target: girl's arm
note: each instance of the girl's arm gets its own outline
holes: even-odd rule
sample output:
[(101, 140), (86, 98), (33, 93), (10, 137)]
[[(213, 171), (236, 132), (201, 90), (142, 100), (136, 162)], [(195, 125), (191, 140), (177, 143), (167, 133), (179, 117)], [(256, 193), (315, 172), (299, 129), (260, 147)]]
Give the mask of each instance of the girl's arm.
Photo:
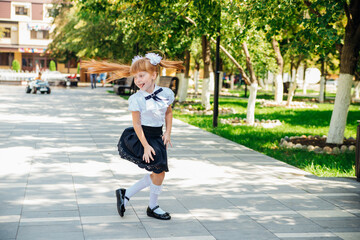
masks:
[(144, 152), (143, 159), (146, 163), (149, 163), (151, 158), (152, 162), (154, 160), (152, 154), (155, 155), (156, 155), (154, 150), (147, 141), (144, 134), (141, 124), (140, 116), (140, 112), (138, 111), (132, 111), (132, 115), (133, 125), (135, 132), (137, 135), (144, 148)]
[(170, 135), (171, 137), (172, 120), (173, 119), (172, 108), (173, 107), (169, 106), (165, 114), (165, 119), (166, 129), (165, 133), (164, 133), (162, 138), (164, 143), (165, 146), (166, 144), (166, 149), (170, 143), (171, 147), (172, 145), (171, 140)]

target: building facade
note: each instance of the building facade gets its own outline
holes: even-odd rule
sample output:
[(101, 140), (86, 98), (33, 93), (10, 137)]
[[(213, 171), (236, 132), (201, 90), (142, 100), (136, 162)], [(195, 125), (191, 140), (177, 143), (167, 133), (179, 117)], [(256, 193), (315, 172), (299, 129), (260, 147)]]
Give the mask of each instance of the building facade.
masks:
[(0, 39), (0, 68), (10, 68), (14, 59), (19, 61), (21, 69), (25, 71), (43, 71), (49, 68), (50, 57), (47, 51), (47, 45), (51, 42), (50, 33), (52, 30), (52, 19), (49, 14), (52, 7), (51, 0), (18, 0), (6, 1), (0, 0), (0, 27), (3, 33)]

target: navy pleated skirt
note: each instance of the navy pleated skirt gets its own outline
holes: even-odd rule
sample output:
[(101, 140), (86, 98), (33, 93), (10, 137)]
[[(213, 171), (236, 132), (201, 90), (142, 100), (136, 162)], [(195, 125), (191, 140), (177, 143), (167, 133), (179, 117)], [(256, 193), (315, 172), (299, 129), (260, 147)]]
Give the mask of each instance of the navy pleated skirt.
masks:
[(149, 164), (143, 160), (144, 148), (139, 140), (133, 127), (125, 129), (120, 138), (118, 145), (118, 149), (120, 157), (124, 159), (128, 160), (136, 164), (140, 167), (152, 172), (159, 173), (164, 171), (168, 172), (167, 154), (166, 147), (163, 142), (162, 137), (162, 127), (156, 127), (142, 126), (144, 134), (146, 139), (150, 145), (155, 151), (156, 155), (153, 155), (154, 161), (150, 160)]

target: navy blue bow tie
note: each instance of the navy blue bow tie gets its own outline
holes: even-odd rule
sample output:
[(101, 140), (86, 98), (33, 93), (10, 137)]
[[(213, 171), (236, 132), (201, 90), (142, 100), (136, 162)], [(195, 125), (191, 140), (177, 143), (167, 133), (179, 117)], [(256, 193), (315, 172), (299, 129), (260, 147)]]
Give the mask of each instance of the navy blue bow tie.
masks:
[(162, 87), (161, 89), (160, 87), (158, 90), (151, 94), (145, 97), (145, 100), (148, 100), (152, 98), (156, 101), (162, 100), (160, 98), (156, 96), (157, 94), (163, 91)]

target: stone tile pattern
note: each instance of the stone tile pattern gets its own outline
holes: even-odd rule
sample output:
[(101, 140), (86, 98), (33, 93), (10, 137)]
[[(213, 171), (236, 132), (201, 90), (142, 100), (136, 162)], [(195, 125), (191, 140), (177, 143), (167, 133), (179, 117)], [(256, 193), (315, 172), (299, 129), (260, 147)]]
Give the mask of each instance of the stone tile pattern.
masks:
[(117, 142), (122, 131), (131, 124), (131, 116), (127, 109), (127, 101), (107, 93), (107, 89), (69, 88), (54, 88), (51, 95), (25, 94), (24, 87), (1, 85), (0, 93), (0, 239), (68, 239), (189, 239), (199, 240), (222, 239), (360, 239), (360, 184), (352, 179), (320, 178), (237, 144), (174, 119), (172, 139), (174, 147), (169, 149), (170, 172), (166, 174), (164, 191), (160, 198), (162, 208), (172, 213), (172, 220), (164, 222), (147, 217), (145, 212), (148, 202), (149, 190), (144, 190), (131, 199), (124, 218), (120, 218), (116, 210), (114, 190), (120, 187), (129, 187), (146, 173), (126, 160), (120, 159), (116, 149)]

